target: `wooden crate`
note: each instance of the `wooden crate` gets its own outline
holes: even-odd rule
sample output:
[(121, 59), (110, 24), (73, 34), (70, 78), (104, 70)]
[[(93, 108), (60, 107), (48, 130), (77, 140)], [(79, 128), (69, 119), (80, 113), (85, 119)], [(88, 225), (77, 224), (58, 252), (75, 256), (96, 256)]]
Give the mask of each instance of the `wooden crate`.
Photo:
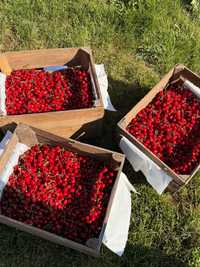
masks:
[(179, 79), (186, 79), (192, 82), (196, 86), (200, 87), (200, 77), (187, 68), (183, 64), (178, 64), (165, 75), (158, 84), (152, 88), (146, 96), (139, 101), (119, 122), (117, 126), (120, 139), (123, 135), (125, 137), (135, 145), (144, 153), (150, 158), (161, 168), (173, 179), (168, 186), (166, 190), (171, 192), (175, 192), (181, 188), (181, 187), (189, 182), (199, 169), (200, 165), (189, 175), (179, 175), (177, 174), (154, 154), (139, 141), (126, 130), (126, 128), (132, 119), (136, 116), (139, 111), (143, 109), (153, 100), (156, 95), (170, 84), (170, 83)]
[(10, 74), (12, 70), (22, 69), (41, 68), (49, 66), (58, 65), (76, 66), (80, 65), (90, 73), (93, 91), (96, 96), (96, 100), (92, 108), (88, 108), (72, 110), (52, 112), (17, 115), (0, 116), (0, 127), (12, 122), (23, 123), (39, 128), (63, 137), (84, 138), (96, 137), (101, 135), (101, 131), (104, 114), (104, 109), (94, 64), (90, 49), (84, 48), (62, 48), (58, 49), (48, 49), (14, 52), (7, 52), (0, 55), (0, 71), (8, 75)]
[(116, 191), (119, 181), (120, 174), (122, 170), (124, 162), (124, 155), (119, 153), (97, 147), (81, 143), (77, 141), (70, 139), (66, 139), (41, 130), (22, 124), (19, 124), (15, 130), (13, 135), (2, 156), (0, 159), (0, 174), (4, 168), (5, 164), (12, 154), (13, 149), (18, 142), (31, 146), (37, 143), (43, 143), (55, 145), (60, 145), (68, 150), (79, 153), (80, 154), (85, 155), (111, 163), (113, 167), (117, 172), (117, 176), (115, 180), (107, 207), (106, 213), (99, 238), (92, 238), (87, 241), (85, 245), (76, 242), (37, 228), (23, 223), (7, 217), (3, 215), (0, 215), (0, 222), (18, 229), (35, 235), (56, 243), (79, 251), (93, 256), (97, 256), (99, 255), (103, 237), (109, 217), (111, 208)]

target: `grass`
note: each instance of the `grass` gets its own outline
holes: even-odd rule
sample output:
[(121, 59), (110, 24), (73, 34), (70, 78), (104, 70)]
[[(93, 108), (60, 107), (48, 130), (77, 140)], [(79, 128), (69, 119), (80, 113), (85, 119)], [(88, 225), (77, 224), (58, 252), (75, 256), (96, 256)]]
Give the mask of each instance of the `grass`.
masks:
[[(116, 124), (123, 115), (148, 92), (151, 87), (159, 80), (162, 75), (177, 63), (183, 63), (196, 72), (200, 72), (200, 6), (197, 0), (190, 1), (127, 0), (83, 0), (69, 1), (55, 0), (50, 1), (44, 0), (0, 0), (0, 51), (58, 47), (81, 46), (90, 46), (94, 52), (95, 62), (105, 64), (109, 80), (109, 92), (118, 113), (106, 113), (104, 132), (102, 139), (95, 142), (102, 146), (118, 150), (117, 141), (113, 141), (115, 133)], [(128, 266), (183, 266), (196, 267), (200, 266), (200, 178), (198, 174), (187, 187), (182, 189), (174, 200), (168, 193), (159, 197), (149, 185), (141, 174), (133, 171), (127, 162), (124, 169), (130, 180), (141, 194), (132, 196), (132, 215), (128, 243), (124, 254), (120, 259), (103, 246), (101, 258), (95, 259), (45, 241), (0, 224), (0, 267), (11, 266), (27, 267), (32, 266), (77, 266), (81, 267)]]

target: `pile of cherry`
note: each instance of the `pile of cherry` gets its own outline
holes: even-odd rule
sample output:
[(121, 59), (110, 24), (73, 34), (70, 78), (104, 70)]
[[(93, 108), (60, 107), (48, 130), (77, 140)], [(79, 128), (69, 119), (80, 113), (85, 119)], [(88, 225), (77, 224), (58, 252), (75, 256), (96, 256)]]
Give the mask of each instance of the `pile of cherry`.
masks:
[(6, 110), (8, 115), (12, 115), (44, 112), (86, 108), (92, 107), (93, 102), (90, 76), (88, 72), (79, 67), (76, 67), (50, 73), (43, 70), (33, 69), (25, 69), (13, 71), (6, 79), (5, 89), (6, 91)]
[(52, 146), (44, 144), (45, 145), (35, 145), (22, 155), (9, 178), (8, 182), (4, 189), (0, 203), (1, 213), (6, 216), (25, 223), (73, 240), (84, 244), (90, 238), (97, 237), (100, 233), (105, 215), (112, 187), (117, 173), (113, 170), (109, 164), (91, 157), (80, 155), (74, 152), (69, 151), (59, 146)]
[(170, 167), (178, 174), (185, 174), (190, 175), (191, 173), (199, 163), (200, 159), (200, 101), (191, 91), (184, 89), (179, 85), (173, 85), (158, 93), (151, 103), (149, 104), (135, 116), (127, 127), (128, 132), (135, 137), (160, 159)]

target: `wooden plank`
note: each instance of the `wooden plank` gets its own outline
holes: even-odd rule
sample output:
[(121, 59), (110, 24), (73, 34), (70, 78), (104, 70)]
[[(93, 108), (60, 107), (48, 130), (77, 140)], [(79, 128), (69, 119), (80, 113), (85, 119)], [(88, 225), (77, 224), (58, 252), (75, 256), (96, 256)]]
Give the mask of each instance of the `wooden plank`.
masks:
[(11, 218), (7, 217), (3, 215), (0, 215), (0, 222), (9, 226), (16, 228), (20, 230), (31, 234), (47, 240), (63, 246), (77, 250), (81, 252), (92, 256), (97, 257), (99, 256), (100, 250), (91, 248), (73, 241), (66, 238), (63, 238), (61, 237), (46, 231), (40, 229), (35, 227), (15, 220)]
[[(89, 136), (93, 137), (98, 136), (101, 132), (102, 121), (104, 116), (104, 110), (101, 106), (97, 108), (86, 109), (80, 110), (74, 110), (66, 111), (52, 112), (33, 114), (29, 114), (9, 116), (0, 116), (0, 127), (1, 127), (13, 122), (27, 124), (31, 126), (45, 130), (64, 137), (71, 137), (75, 133), (79, 132), (79, 134), (84, 133), (84, 137), (89, 137)], [(91, 131), (96, 127), (98, 131)]]
[(61, 48), (57, 49), (50, 49), (30, 50), (24, 51), (10, 52), (6, 52), (2, 54), (2, 57), (0, 57), (0, 67), (1, 71), (8, 75), (10, 74), (10, 70), (23, 69), (40, 68), (53, 65), (63, 65), (69, 63), (75, 56), (79, 50), (79, 48)]

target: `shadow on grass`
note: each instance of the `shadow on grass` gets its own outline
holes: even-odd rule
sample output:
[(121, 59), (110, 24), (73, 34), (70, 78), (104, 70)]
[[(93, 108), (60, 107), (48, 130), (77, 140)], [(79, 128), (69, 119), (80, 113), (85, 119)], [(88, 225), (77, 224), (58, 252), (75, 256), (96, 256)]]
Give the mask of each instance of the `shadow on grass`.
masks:
[(187, 6), (188, 8), (192, 6), (190, 6), (192, 1), (193, 0), (181, 0), (182, 4)]
[(0, 233), (1, 241), (0, 258), (1, 262), (0, 266), (16, 266), (41, 267), (46, 266), (50, 267), (65, 266), (82, 267), (86, 266), (91, 267), (109, 266), (114, 267), (120, 266), (127, 267), (169, 267), (173, 266), (176, 267), (186, 267), (187, 265), (180, 259), (173, 255), (167, 255), (159, 249), (155, 248), (147, 248), (141, 245), (135, 245), (128, 243), (122, 258), (117, 256), (106, 248), (103, 246), (100, 258), (95, 258), (82, 254), (78, 252), (49, 242), (44, 240), (16, 230), (6, 226), (0, 225)]
[[(111, 98), (112, 103), (117, 110), (118, 111), (114, 112), (106, 111), (104, 119), (103, 130), (101, 138), (87, 140), (84, 142), (99, 146), (119, 152), (121, 152), (119, 145), (119, 138), (117, 130), (117, 124), (138, 102), (148, 92), (148, 88), (141, 88), (138, 84), (128, 83), (124, 83), (123, 81), (111, 79), (113, 78), (109, 76), (109, 94)], [(147, 183), (145, 178), (141, 172), (135, 172), (129, 162), (126, 160), (123, 170), (128, 177), (130, 181), (135, 184), (145, 184)]]
[(143, 88), (137, 83), (129, 83), (119, 80), (115, 80), (111, 77), (108, 77), (109, 83), (109, 87), (108, 91), (111, 97), (112, 102), (114, 106), (115, 106), (119, 113), (120, 119), (128, 112), (129, 112), (132, 107), (143, 97), (144, 97), (150, 88)]
[(132, 166), (128, 161), (129, 160), (125, 160), (125, 162), (124, 166), (123, 171), (127, 176), (128, 177), (130, 182), (135, 185), (140, 184), (140, 185), (142, 184), (146, 184), (147, 186), (147, 182), (145, 177), (141, 171), (135, 172)]
[(106, 111), (105, 114), (103, 128), (103, 132), (101, 138), (86, 140), (86, 142), (104, 147), (113, 150), (120, 151), (118, 144), (119, 141), (117, 133), (117, 124), (133, 107), (147, 92), (149, 90), (146, 88), (140, 88), (139, 84), (133, 83), (126, 83), (120, 80), (115, 80), (111, 77), (108, 77), (109, 85), (108, 91), (111, 98), (111, 101), (117, 111), (115, 112)]
[(181, 259), (177, 259), (174, 255), (167, 255), (161, 250), (157, 248), (148, 248), (141, 245), (137, 245), (127, 244), (125, 254), (122, 259), (125, 258), (125, 260), (126, 264), (123, 266), (130, 266), (153, 267), (173, 267), (171, 266), (177, 267), (181, 266), (182, 267), (186, 267), (186, 265)]

